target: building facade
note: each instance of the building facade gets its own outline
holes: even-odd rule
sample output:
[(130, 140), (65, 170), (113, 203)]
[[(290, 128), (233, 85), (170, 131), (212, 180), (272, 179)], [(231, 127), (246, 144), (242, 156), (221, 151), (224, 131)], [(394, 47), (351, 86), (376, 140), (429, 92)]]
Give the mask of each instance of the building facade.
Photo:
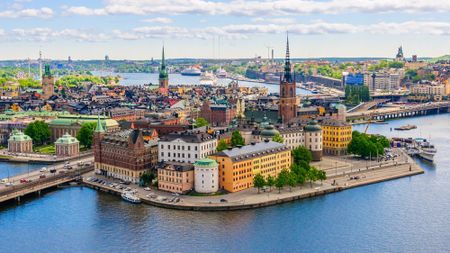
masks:
[(70, 135), (71, 134), (66, 134), (56, 140), (55, 145), (56, 155), (61, 157), (71, 157), (78, 156), (79, 154), (79, 141), (75, 138)]
[(352, 125), (344, 121), (339, 120), (330, 118), (324, 119), (321, 122), (322, 131), (323, 135), (323, 153), (330, 155), (343, 155), (347, 154), (347, 149), (350, 142), (352, 138)]
[(166, 162), (170, 161), (174, 162), (191, 163), (191, 164), (200, 159), (204, 159), (205, 158), (216, 151), (217, 143), (217, 139), (210, 135), (209, 134), (189, 131), (184, 131), (186, 132), (172, 133), (161, 137), (158, 143), (158, 162)]
[(207, 101), (205, 101), (202, 106), (200, 116), (201, 117), (205, 118), (211, 125), (212, 126), (228, 126), (236, 115), (236, 109), (237, 108), (226, 105), (213, 105), (211, 104)]
[(323, 135), (321, 126), (317, 123), (318, 122), (314, 120), (310, 122), (304, 127), (305, 135), (305, 147), (310, 150), (312, 155), (313, 161), (318, 161), (322, 160), (323, 152)]
[(94, 144), (93, 146), (95, 166), (96, 171), (106, 176), (115, 178), (134, 183), (138, 183), (143, 173), (150, 170), (152, 166), (152, 160), (151, 145), (145, 142), (141, 131), (137, 129), (130, 129), (118, 132), (107, 134), (103, 128), (102, 124), (98, 124), (94, 134)]
[[(93, 115), (61, 115), (57, 117), (59, 118), (54, 119), (49, 122), (49, 127), (52, 133), (51, 138), (52, 141), (55, 141), (62, 136), (67, 133), (72, 136), (76, 136), (84, 123), (93, 123), (97, 122), (97, 116)], [(104, 116), (100, 116), (100, 121), (104, 130), (108, 133), (116, 132), (121, 129), (117, 121)]]
[(195, 191), (199, 193), (213, 193), (219, 191), (219, 174), (218, 163), (214, 160), (206, 158), (199, 160), (194, 163)]
[(33, 146), (32, 139), (27, 135), (22, 132), (14, 129), (8, 141), (8, 150), (9, 152), (18, 153), (32, 153), (33, 151)]
[(271, 141), (265, 141), (260, 143), (255, 143), (241, 147), (225, 150), (211, 155), (210, 158), (215, 160), (219, 166), (219, 188), (231, 192), (236, 192), (250, 188), (253, 186), (253, 177), (259, 173), (266, 178), (270, 175), (275, 177), (280, 173), (282, 169), (290, 169), (291, 163), (291, 151), (283, 144)]
[(194, 168), (192, 164), (181, 163), (173, 162), (169, 162), (158, 168), (158, 189), (161, 190), (176, 193), (183, 194), (188, 192), (192, 190), (194, 185)]

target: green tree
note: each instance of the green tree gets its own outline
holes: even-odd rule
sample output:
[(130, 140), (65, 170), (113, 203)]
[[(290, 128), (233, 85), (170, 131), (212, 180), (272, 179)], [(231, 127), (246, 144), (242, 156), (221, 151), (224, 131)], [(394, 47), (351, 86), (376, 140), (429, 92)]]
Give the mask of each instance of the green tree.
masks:
[(205, 126), (209, 126), (209, 122), (205, 119), (201, 117), (197, 118), (194, 124), (194, 127), (197, 128)]
[(47, 123), (43, 121), (36, 121), (31, 123), (30, 123), (24, 131), (26, 135), (30, 136), (34, 142), (34, 143), (38, 145), (42, 145), (46, 143), (49, 139), (51, 135), (51, 132)]
[(290, 173), (289, 171), (287, 178), (287, 182), (286, 182), (289, 187), (289, 190), (292, 191), (292, 187), (295, 187), (297, 184), (297, 178), (298, 178), (297, 174), (291, 171)]
[(306, 181), (309, 181), (310, 185), (311, 189), (312, 187), (312, 183), (317, 180), (317, 175), (316, 171), (318, 171), (313, 167), (311, 167), (306, 173), (305, 177)]
[(292, 150), (293, 163), (298, 164), (302, 161), (306, 162), (308, 165), (312, 160), (312, 156), (311, 152), (307, 148), (303, 146), (300, 146)]
[(275, 185), (275, 183), (276, 179), (271, 175), (270, 174), (267, 178), (266, 184), (267, 184), (268, 187), (269, 185), (269, 191), (271, 191), (273, 186)]
[(280, 135), (282, 134), (277, 133), (272, 139), (272, 141), (280, 143), (284, 143), (284, 140), (282, 136)]
[(258, 194), (260, 193), (260, 189), (266, 184), (264, 177), (259, 173), (255, 175), (253, 179), (253, 183), (254, 187), (256, 187), (258, 190)]
[(219, 152), (227, 149), (228, 147), (228, 145), (224, 139), (222, 139), (218, 142), (217, 149), (216, 147), (217, 152)]
[(88, 123), (83, 123), (76, 137), (79, 140), (80, 144), (87, 148), (91, 148), (91, 147), (93, 143), (93, 137), (94, 129), (96, 128), (96, 124), (95, 122), (92, 122)]
[(231, 142), (231, 146), (234, 147), (241, 145), (241, 146), (245, 145), (245, 141), (241, 134), (238, 130), (236, 130), (232, 132)]
[(275, 186), (278, 188), (279, 192), (280, 193), (281, 193), (281, 189), (287, 184), (288, 180), (289, 171), (287, 169), (283, 169), (278, 175), (275, 181)]
[(151, 185), (152, 180), (156, 178), (156, 176), (152, 173), (148, 171), (144, 172), (140, 178), (140, 184), (143, 186), (147, 186)]

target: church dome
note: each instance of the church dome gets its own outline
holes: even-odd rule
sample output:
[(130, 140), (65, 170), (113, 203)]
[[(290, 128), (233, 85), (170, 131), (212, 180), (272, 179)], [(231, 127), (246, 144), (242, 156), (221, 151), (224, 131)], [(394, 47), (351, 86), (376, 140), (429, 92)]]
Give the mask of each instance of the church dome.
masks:
[(261, 137), (266, 138), (272, 138), (276, 135), (279, 134), (279, 131), (275, 129), (273, 125), (268, 125), (265, 129), (261, 131), (261, 134), (260, 132)]
[(313, 120), (309, 122), (304, 128), (305, 131), (313, 132), (317, 131), (321, 131), (322, 129), (320, 125), (319, 125), (317, 121)]

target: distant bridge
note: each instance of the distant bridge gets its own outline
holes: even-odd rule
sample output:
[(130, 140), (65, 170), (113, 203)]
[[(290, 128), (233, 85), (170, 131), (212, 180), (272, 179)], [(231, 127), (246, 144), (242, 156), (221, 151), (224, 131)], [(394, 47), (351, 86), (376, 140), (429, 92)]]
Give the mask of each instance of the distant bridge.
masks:
[(411, 106), (404, 106), (402, 107), (384, 110), (377, 110), (361, 112), (355, 112), (347, 114), (347, 120), (353, 122), (357, 120), (382, 120), (398, 118), (406, 117), (410, 117), (424, 115), (440, 113), (446, 113), (450, 111), (450, 102), (437, 102), (433, 103), (423, 104)]

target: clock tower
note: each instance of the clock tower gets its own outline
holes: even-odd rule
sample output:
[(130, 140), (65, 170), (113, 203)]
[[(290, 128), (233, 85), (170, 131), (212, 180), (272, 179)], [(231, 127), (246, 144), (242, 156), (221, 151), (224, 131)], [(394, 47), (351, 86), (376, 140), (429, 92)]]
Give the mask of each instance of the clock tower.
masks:
[(289, 48), (289, 41), (287, 37), (286, 56), (285, 61), (284, 72), (280, 79), (280, 92), (279, 111), (279, 115), (283, 124), (289, 123), (293, 118), (297, 117), (297, 107), (296, 90), (295, 75), (292, 74), (291, 68)]

